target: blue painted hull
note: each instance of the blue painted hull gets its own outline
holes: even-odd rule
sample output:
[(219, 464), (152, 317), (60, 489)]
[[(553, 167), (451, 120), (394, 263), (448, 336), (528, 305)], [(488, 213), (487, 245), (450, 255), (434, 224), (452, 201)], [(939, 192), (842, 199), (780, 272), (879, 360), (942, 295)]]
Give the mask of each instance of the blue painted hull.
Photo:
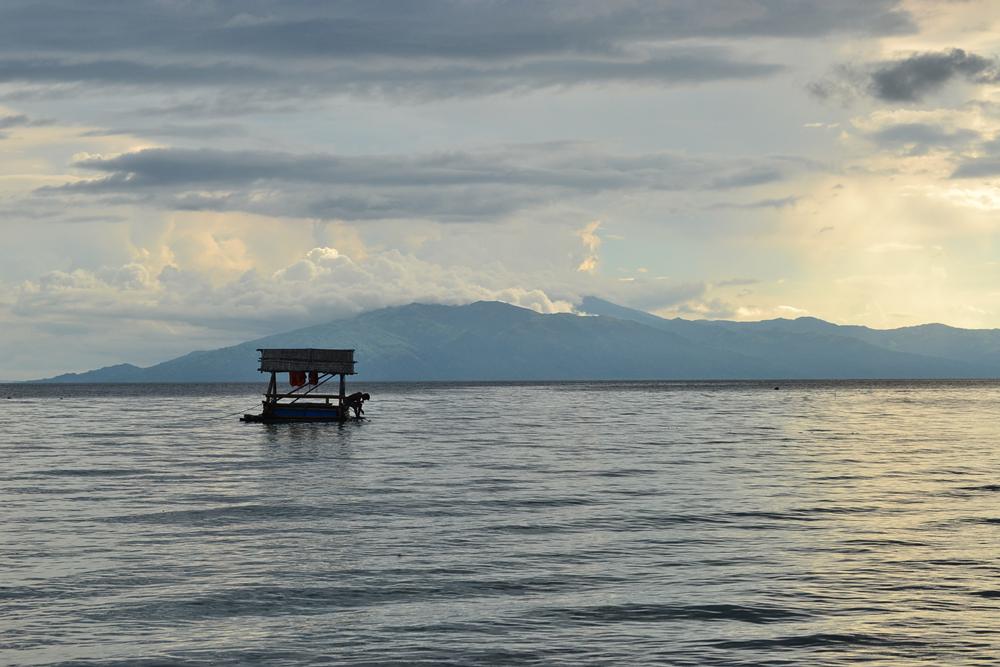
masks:
[(340, 422), (346, 419), (349, 411), (345, 411), (343, 418), (337, 406), (328, 406), (323, 404), (285, 405), (279, 404), (267, 407), (260, 415), (245, 414), (240, 421), (249, 422), (274, 423), (279, 422)]
[(279, 418), (339, 418), (339, 411), (337, 408), (327, 409), (303, 408), (289, 407), (275, 407), (271, 412), (271, 416)]

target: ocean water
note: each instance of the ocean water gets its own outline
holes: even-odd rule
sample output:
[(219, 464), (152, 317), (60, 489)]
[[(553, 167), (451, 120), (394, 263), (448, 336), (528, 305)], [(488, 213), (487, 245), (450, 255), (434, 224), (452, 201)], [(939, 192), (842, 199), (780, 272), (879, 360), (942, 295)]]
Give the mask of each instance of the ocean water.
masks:
[(22, 665), (467, 664), (884, 665), (996, 665), (1000, 658), (1000, 383), (808, 383), (757, 383), (615, 383), (366, 385), (373, 397), (364, 423), (277, 425), (241, 424), (234, 413), (257, 402), (262, 385), (0, 386), (0, 663)]

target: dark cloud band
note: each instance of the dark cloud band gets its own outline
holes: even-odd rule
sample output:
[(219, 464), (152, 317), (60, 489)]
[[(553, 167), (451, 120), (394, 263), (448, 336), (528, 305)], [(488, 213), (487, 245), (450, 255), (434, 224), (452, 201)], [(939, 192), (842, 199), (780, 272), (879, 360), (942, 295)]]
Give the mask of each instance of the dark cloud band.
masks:
[(553, 143), (512, 146), (483, 151), (391, 156), (302, 155), (276, 152), (167, 149), (149, 149), (107, 158), (89, 158), (76, 163), (77, 168), (106, 175), (39, 191), (51, 196), (136, 198), (170, 208), (236, 210), (305, 217), (352, 219), (429, 218), (444, 220), (493, 220), (529, 206), (610, 191), (726, 190), (753, 186), (781, 179), (789, 160), (777, 158), (744, 159), (698, 158), (668, 153), (626, 155), (603, 152), (587, 144)]
[(503, 60), (560, 54), (605, 55), (626, 51), (637, 43), (698, 38), (809, 37), (840, 33), (891, 34), (915, 30), (914, 22), (897, 0), (678, 0), (626, 0), (610, 3), (599, 0), (427, 0), (254, 1), (220, 0), (210, 3), (170, 3), (153, 0), (96, 0), (85, 4), (69, 0), (11, 0), (0, 6), (0, 50), (21, 54), (59, 53), (85, 55), (158, 51), (168, 54), (218, 55), (302, 59), (413, 58)]
[(21, 86), (83, 84), (77, 94), (100, 85), (157, 87), (204, 86), (251, 89), (276, 98), (313, 98), (317, 95), (377, 95), (422, 98), (470, 96), (564, 86), (616, 83), (660, 85), (765, 77), (782, 69), (773, 63), (758, 62), (737, 51), (739, 41), (758, 37), (801, 38), (839, 33), (888, 34), (914, 30), (912, 19), (895, 0), (744, 0), (688, 0), (601, 2), (594, 0), (472, 1), (468, 0), (299, 2), (217, 2), (200, 4), (129, 1), (14, 0), (0, 5), (0, 82)]

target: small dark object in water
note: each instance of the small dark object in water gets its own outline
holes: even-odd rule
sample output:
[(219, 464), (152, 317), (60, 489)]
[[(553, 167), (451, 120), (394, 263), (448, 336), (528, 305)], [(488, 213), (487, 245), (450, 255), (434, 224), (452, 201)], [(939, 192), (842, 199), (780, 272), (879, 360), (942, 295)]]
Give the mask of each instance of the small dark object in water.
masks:
[(775, 386), (774, 389), (775, 390), (779, 390), (780, 388), (779, 386)]

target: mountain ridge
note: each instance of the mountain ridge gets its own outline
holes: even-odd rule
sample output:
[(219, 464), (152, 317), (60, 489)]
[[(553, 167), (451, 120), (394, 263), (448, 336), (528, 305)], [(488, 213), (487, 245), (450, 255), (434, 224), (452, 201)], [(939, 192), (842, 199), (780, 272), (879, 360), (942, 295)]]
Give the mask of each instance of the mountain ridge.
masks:
[(1000, 377), (1000, 330), (964, 330), (936, 324), (881, 330), (855, 325), (838, 325), (810, 317), (749, 322), (668, 319), (593, 297), (584, 297), (575, 313), (544, 314), (497, 301), (481, 301), (459, 306), (415, 303), (385, 308), (211, 350), (196, 351), (146, 367), (119, 364), (80, 373), (69, 373), (33, 382), (205, 382), (257, 380), (257, 347), (336, 347), (355, 348), (360, 380), (573, 380), (700, 379), (975, 378)]

